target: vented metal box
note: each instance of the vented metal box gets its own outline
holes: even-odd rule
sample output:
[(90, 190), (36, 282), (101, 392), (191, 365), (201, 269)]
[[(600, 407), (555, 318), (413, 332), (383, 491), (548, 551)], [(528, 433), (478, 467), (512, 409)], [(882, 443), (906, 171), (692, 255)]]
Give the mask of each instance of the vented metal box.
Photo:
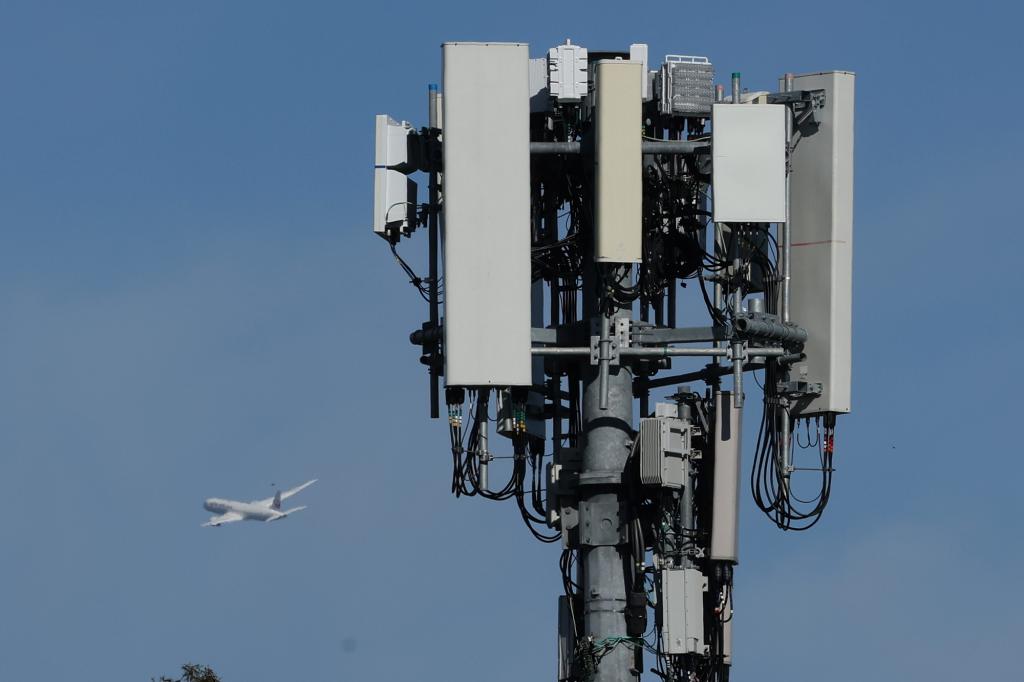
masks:
[(663, 114), (693, 117), (705, 117), (711, 114), (714, 97), (714, 71), (713, 66), (706, 57), (677, 55), (666, 55), (660, 74), (660, 92), (659, 109)]
[(822, 384), (822, 395), (798, 401), (793, 409), (794, 416), (811, 416), (828, 412), (845, 413), (851, 410), (851, 366), (854, 116), (855, 75), (851, 72), (834, 71), (796, 76), (793, 87), (798, 90), (824, 89), (825, 93), (824, 107), (815, 111), (818, 129), (801, 136), (792, 153), (792, 172), (790, 178), (790, 212), (792, 229), (790, 307), (792, 321), (806, 329), (809, 336), (804, 348), (806, 360), (793, 366), (793, 379)]
[(642, 63), (618, 60), (602, 60), (597, 63), (595, 80), (596, 98), (596, 136), (595, 258), (598, 262), (639, 263), (642, 258), (642, 78)]
[(690, 432), (681, 419), (669, 417), (641, 418), (639, 432), (640, 478), (643, 485), (678, 489), (684, 487), (687, 475), (687, 456), (690, 450)]
[(529, 85), (528, 46), (520, 43), (444, 43), (443, 48), (444, 95), (443, 102), (443, 198), (445, 278), (444, 333), (447, 386), (529, 386), (532, 380), (531, 343), (531, 299), (529, 145)]

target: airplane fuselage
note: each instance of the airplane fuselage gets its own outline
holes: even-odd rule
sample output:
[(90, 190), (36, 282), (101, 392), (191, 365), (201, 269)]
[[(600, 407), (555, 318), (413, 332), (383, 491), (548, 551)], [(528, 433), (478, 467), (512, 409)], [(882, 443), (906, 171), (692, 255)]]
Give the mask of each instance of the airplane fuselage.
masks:
[(306, 505), (283, 509), (281, 502), (288, 499), (316, 482), (315, 478), (301, 485), (286, 491), (277, 491), (273, 497), (245, 502), (220, 498), (207, 498), (203, 504), (205, 510), (215, 513), (203, 526), (218, 526), (228, 523), (247, 520), (256, 521), (274, 521), (285, 518), (293, 513), (306, 509)]
[(204, 508), (208, 511), (219, 514), (233, 512), (241, 515), (248, 520), (266, 521), (281, 516), (281, 512), (261, 504), (253, 502), (243, 502), (218, 498), (209, 498), (204, 503)]

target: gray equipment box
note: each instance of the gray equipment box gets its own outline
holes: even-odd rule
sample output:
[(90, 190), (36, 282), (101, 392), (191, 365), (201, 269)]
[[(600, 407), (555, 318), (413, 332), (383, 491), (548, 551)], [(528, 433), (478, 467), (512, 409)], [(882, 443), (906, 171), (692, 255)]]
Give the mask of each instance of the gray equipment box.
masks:
[(706, 654), (706, 647), (704, 639), (704, 593), (708, 588), (708, 579), (696, 569), (669, 568), (661, 570), (662, 604), (662, 637), (666, 654)]
[(798, 75), (794, 80), (795, 90), (825, 90), (825, 105), (814, 112), (818, 125), (816, 130), (805, 136), (797, 134), (793, 151), (790, 184), (791, 266), (790, 319), (807, 330), (806, 360), (793, 366), (793, 380), (822, 384), (822, 394), (797, 400), (792, 415), (805, 417), (826, 413), (845, 413), (851, 410), (851, 353), (854, 107), (854, 73), (842, 71)]
[(642, 485), (654, 486), (677, 489), (684, 488), (688, 462), (686, 458), (690, 449), (690, 431), (682, 419), (670, 417), (641, 418), (639, 431), (640, 445), (640, 476)]

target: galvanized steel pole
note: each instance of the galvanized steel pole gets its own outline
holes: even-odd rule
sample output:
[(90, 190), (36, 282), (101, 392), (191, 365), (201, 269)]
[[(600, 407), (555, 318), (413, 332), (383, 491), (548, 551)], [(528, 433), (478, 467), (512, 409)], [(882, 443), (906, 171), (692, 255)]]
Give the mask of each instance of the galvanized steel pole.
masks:
[[(598, 643), (606, 643), (627, 635), (625, 610), (627, 603), (626, 570), (628, 506), (623, 492), (622, 477), (631, 448), (633, 436), (632, 425), (633, 413), (632, 372), (623, 364), (609, 367), (604, 388), (596, 365), (586, 364), (584, 370), (583, 419), (583, 453), (579, 487), (580, 515), (579, 580), (582, 590), (584, 621), (582, 635)], [(636, 679), (634, 648), (625, 644), (614, 644), (600, 659), (592, 678), (593, 682), (625, 682)], [(588, 317), (607, 316), (611, 318), (630, 317), (631, 309), (614, 306), (610, 312), (602, 306), (595, 293), (585, 294), (584, 306)], [(600, 266), (594, 264), (585, 271), (583, 292), (596, 292)], [(621, 267), (618, 273), (622, 279), (628, 279), (629, 267)], [(602, 388), (607, 389), (607, 406), (601, 409)]]

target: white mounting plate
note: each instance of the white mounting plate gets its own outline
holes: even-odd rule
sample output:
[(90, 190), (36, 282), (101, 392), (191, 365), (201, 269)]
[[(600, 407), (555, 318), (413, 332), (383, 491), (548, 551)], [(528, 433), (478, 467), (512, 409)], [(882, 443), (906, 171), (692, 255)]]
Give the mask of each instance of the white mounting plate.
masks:
[(785, 106), (761, 104), (714, 104), (712, 108), (713, 213), (715, 222), (752, 222), (773, 223), (784, 222), (786, 217), (785, 166)]

